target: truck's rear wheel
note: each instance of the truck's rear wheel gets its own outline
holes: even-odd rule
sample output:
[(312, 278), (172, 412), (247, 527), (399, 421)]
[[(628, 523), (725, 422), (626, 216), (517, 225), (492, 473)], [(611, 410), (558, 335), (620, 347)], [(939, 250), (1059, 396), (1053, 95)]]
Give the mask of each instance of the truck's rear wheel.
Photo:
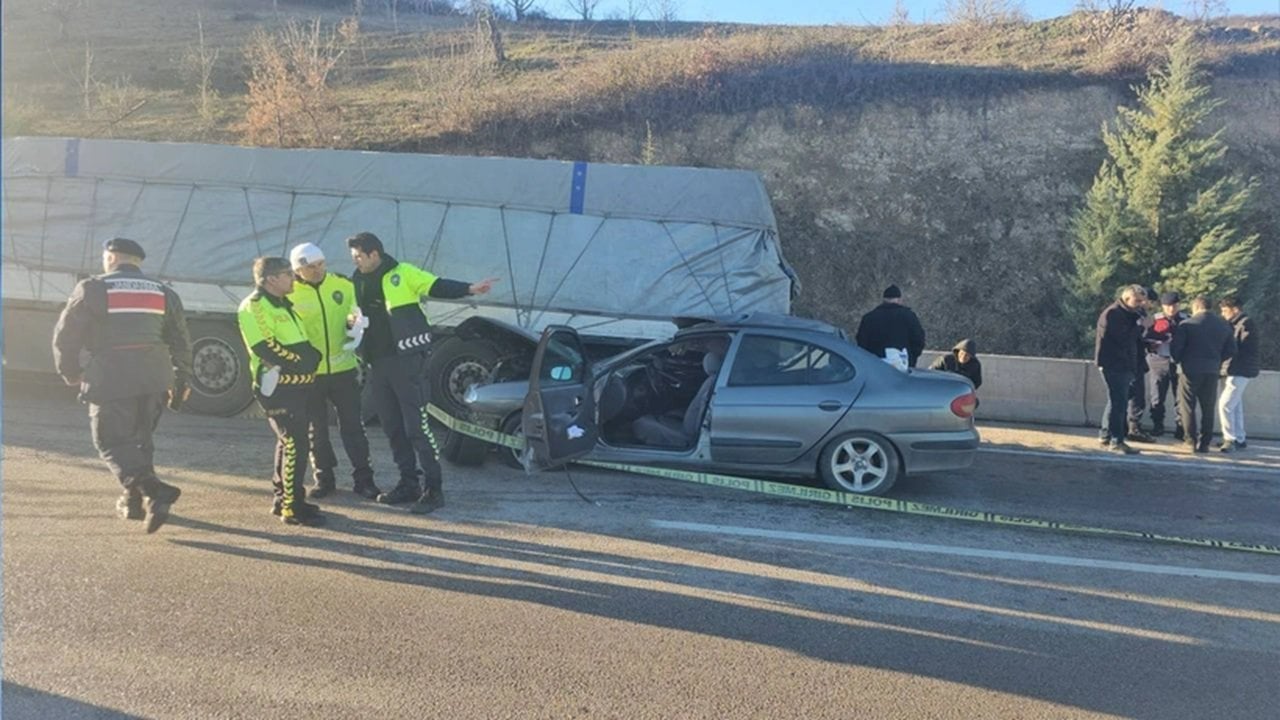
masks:
[[(432, 402), (453, 417), (468, 421), (470, 414), (462, 397), (470, 385), (487, 381), (498, 360), (498, 351), (489, 343), (452, 337), (444, 340), (433, 349), (428, 371)], [(480, 465), (491, 448), (488, 443), (451, 430), (439, 424), (434, 424), (433, 429), (440, 443), (441, 457), (457, 465)]]
[(220, 416), (232, 416), (246, 409), (253, 401), (248, 357), (238, 330), (228, 322), (208, 319), (192, 319), (189, 323), (193, 354), (193, 370), (190, 385), (192, 392), (184, 408), (192, 413)]

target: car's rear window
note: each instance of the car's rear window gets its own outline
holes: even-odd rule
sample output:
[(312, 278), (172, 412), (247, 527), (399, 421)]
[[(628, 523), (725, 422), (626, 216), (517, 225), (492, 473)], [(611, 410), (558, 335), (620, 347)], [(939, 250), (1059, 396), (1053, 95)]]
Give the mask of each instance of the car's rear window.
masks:
[(790, 339), (756, 335), (744, 336), (730, 373), (728, 384), (736, 386), (803, 385), (839, 383), (852, 379), (856, 373), (853, 365), (844, 358), (822, 347)]

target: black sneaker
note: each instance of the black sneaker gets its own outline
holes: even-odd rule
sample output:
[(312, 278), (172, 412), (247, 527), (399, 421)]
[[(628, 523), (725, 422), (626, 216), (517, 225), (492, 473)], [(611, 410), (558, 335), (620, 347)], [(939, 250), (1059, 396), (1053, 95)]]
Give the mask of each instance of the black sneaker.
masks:
[(1233, 445), (1236, 450), (1242, 450), (1247, 449), (1247, 441), (1233, 441)]
[(1139, 451), (1131, 447), (1122, 441), (1111, 443), (1108, 447), (1109, 451), (1117, 454), (1130, 455), (1138, 454)]
[(403, 483), (397, 485), (392, 491), (385, 493), (381, 493), (376, 496), (377, 502), (384, 504), (396, 505), (412, 501), (419, 497), (419, 492), (414, 485)]
[(1126, 436), (1126, 440), (1134, 442), (1149, 443), (1157, 442), (1154, 437), (1140, 430), (1130, 430)]
[(148, 492), (146, 500), (146, 520), (145, 531), (149, 534), (155, 532), (167, 521), (172, 504), (176, 502), (180, 496), (181, 492), (180, 488), (156, 480)]
[(143, 506), (143, 498), (141, 494), (137, 494), (126, 492), (118, 498), (116, 505), (116, 510), (119, 517), (123, 519), (132, 520), (143, 520), (145, 517), (145, 512)]
[(1186, 441), (1185, 432), (1181, 426), (1175, 429), (1173, 434), (1173, 438), (1177, 441)]
[(409, 512), (415, 514), (426, 514), (443, 507), (445, 503), (442, 490), (437, 488), (424, 493), (409, 507)]
[(313, 486), (308, 489), (308, 495), (313, 498), (318, 499), (322, 498), (331, 494), (336, 490), (334, 481), (331, 479), (326, 481), (317, 481)]
[(1099, 443), (1102, 447), (1106, 448), (1111, 445), (1111, 441), (1109, 437), (1099, 437)]
[(357, 495), (366, 499), (376, 500), (382, 493), (373, 481), (356, 481), (353, 487), (353, 492)]
[(1151, 434), (1150, 432), (1151, 437), (1156, 438), (1162, 437), (1165, 433), (1163, 427), (1153, 427)]
[(1237, 448), (1233, 442), (1226, 442), (1228, 443), (1223, 443), (1218, 446), (1218, 451), (1221, 453), (1230, 453), (1235, 452)]
[(1195, 445), (1193, 452), (1200, 454), (1207, 453), (1209, 452), (1209, 444), (1206, 442)]

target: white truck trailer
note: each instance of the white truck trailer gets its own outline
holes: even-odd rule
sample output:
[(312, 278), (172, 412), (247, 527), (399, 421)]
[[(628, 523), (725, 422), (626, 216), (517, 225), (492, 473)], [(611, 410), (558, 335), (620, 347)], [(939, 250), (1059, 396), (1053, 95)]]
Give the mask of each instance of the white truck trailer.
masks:
[(3, 286), (4, 364), (10, 370), (52, 372), (50, 337), (57, 315), (76, 280), (99, 271), (102, 242), (116, 235), (136, 239), (148, 250), (144, 271), (172, 285), (185, 301), (194, 345), (194, 373), (190, 411), (222, 415), (238, 414), (252, 402), (246, 355), (235, 324), (235, 307), (251, 289), (250, 264), (256, 255), (286, 255), (295, 243), (312, 242), (323, 248), (332, 271), (353, 272), (345, 238), (361, 230), (377, 233), (392, 256), (456, 279), (501, 278), (491, 293), (463, 302), (423, 301), (437, 334), (430, 371), (434, 400), (450, 411), (464, 413), (461, 397), (470, 383), (487, 378), (503, 359), (517, 365), (527, 360), (532, 340), (547, 323), (571, 324), (599, 348), (625, 346), (667, 332), (671, 317), (727, 315), (750, 311), (788, 313), (797, 283), (779, 248), (776, 224), (762, 180), (755, 172), (731, 170), (332, 150), (286, 150), (198, 144), (41, 137), (3, 141)]

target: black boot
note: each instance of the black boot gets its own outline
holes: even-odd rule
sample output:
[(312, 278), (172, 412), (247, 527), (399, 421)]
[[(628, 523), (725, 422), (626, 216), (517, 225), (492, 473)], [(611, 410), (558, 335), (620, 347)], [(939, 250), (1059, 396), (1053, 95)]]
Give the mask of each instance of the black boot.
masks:
[(141, 493), (126, 490), (118, 499), (116, 505), (117, 514), (123, 519), (132, 520), (143, 520), (145, 517), (145, 512), (143, 506), (143, 498)]
[(180, 488), (166, 484), (155, 478), (144, 491), (146, 498), (146, 522), (145, 529), (148, 534), (155, 532), (167, 521), (172, 504), (177, 501), (181, 493)]
[(375, 483), (371, 480), (356, 480), (353, 486), (353, 492), (361, 497), (372, 500), (377, 499), (382, 493)]
[(331, 475), (327, 476), (316, 476), (315, 483), (309, 490), (309, 494), (312, 498), (319, 499), (331, 494), (336, 490), (334, 478)]
[[(302, 514), (319, 515), (321, 511), (320, 506), (304, 501), (294, 501), (295, 513)], [(278, 517), (282, 515), (283, 499), (278, 497), (274, 499), (272, 507), (272, 514)]]
[[(318, 507), (301, 501), (296, 501), (290, 506), (281, 506), (280, 519), (287, 525), (297, 525), (313, 527), (323, 525), (326, 518), (320, 513)], [(307, 509), (309, 507), (315, 510)]]
[(394, 505), (409, 502), (417, 498), (419, 494), (416, 483), (411, 483), (401, 481), (391, 492), (379, 494), (376, 499), (380, 503)]
[(443, 493), (441, 487), (432, 487), (425, 492), (409, 507), (409, 512), (415, 514), (426, 514), (442, 507), (445, 505)]

